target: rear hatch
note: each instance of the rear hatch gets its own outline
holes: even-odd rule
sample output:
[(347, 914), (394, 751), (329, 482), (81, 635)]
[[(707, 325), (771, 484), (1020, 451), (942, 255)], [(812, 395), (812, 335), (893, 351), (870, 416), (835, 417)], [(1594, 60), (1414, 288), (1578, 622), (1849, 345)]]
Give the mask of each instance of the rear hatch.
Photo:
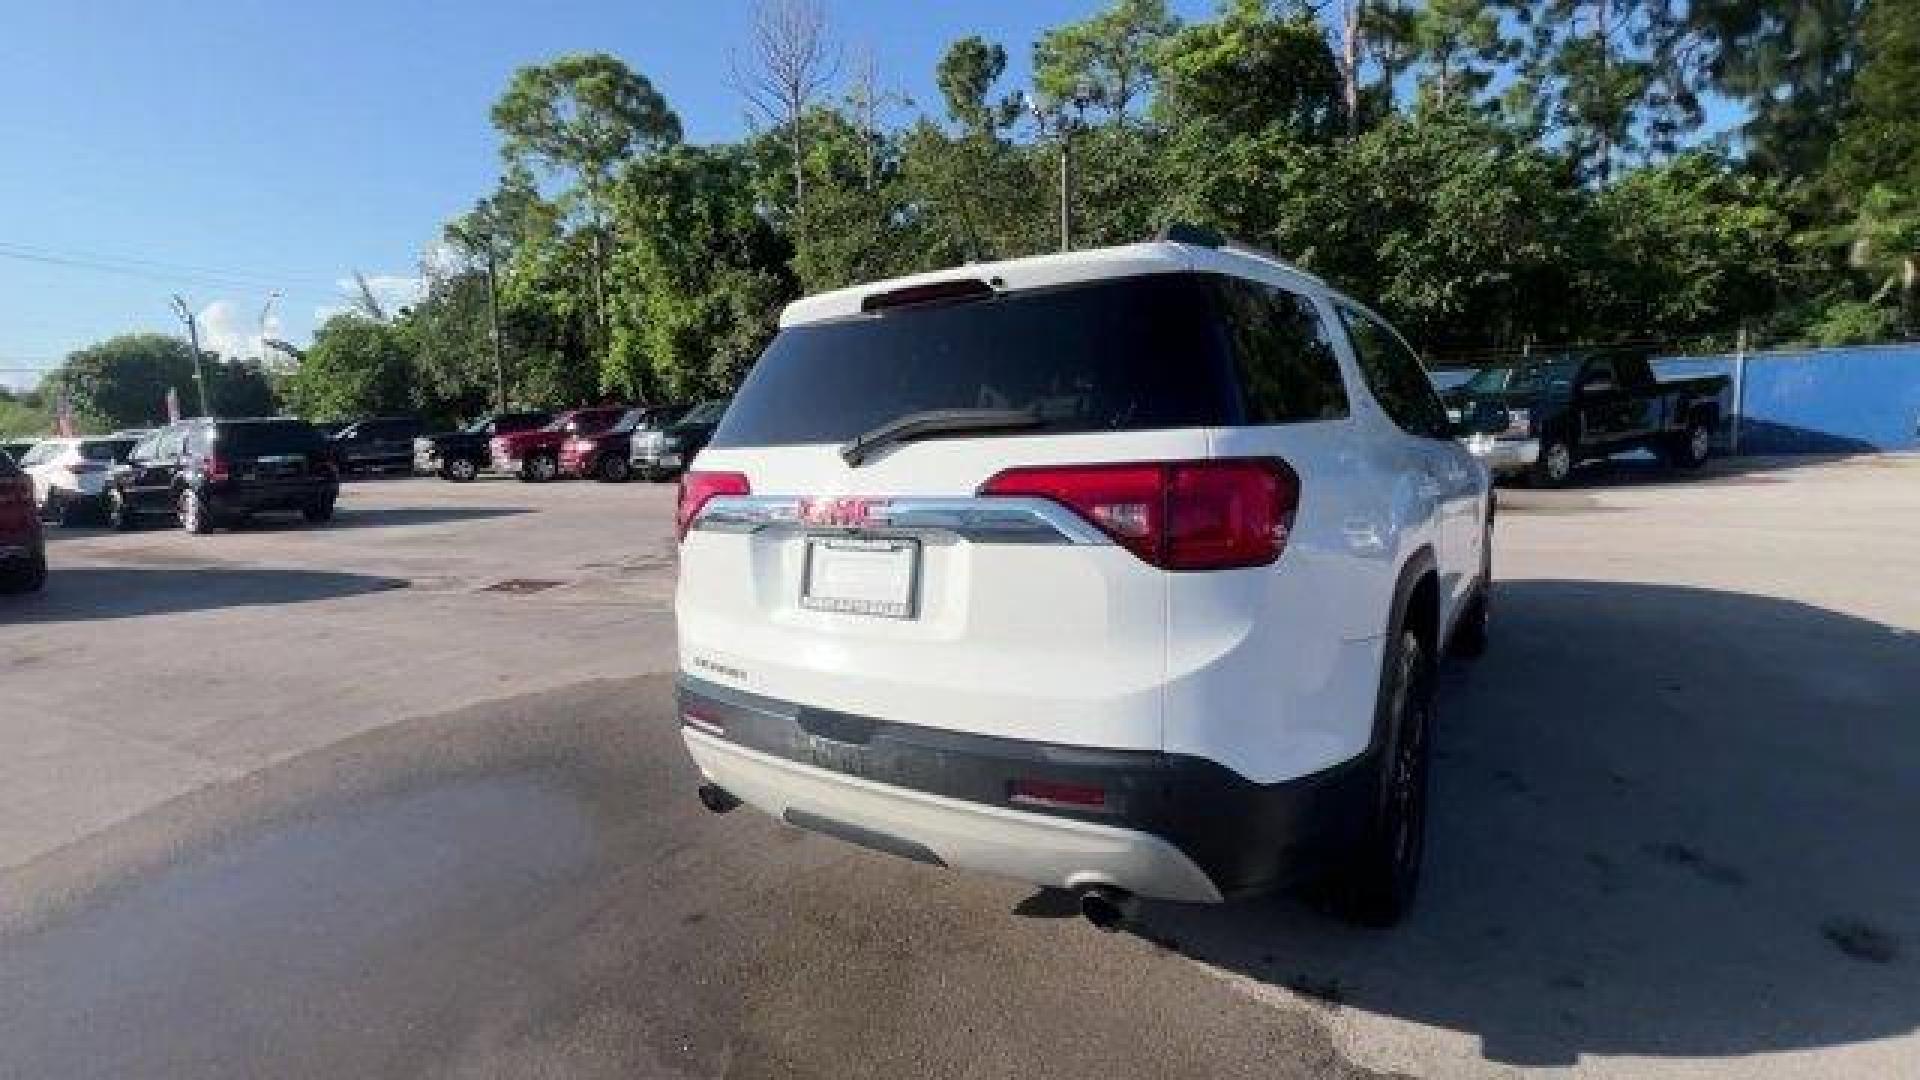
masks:
[(268, 487), (305, 486), (332, 474), (329, 445), (316, 428), (304, 421), (287, 419), (223, 424), (218, 429), (215, 451), (226, 465), (229, 475), (236, 481)]
[[(1142, 474), (1113, 465), (1206, 459), (1211, 429), (1241, 421), (1242, 405), (1208, 277), (1168, 272), (1008, 292), (968, 288), (944, 298), (782, 329), (747, 379), (683, 487), (682, 515), (699, 508), (683, 541), (677, 606), (682, 667), (690, 676), (809, 706), (917, 725), (1043, 741), (1128, 749), (1159, 749), (1168, 653), (1169, 572), (1149, 562), (1163, 507), (1100, 494), (1134, 484)], [(942, 413), (915, 430), (850, 452), (848, 443), (930, 410)], [(1075, 497), (1103, 507), (1066, 508)]]

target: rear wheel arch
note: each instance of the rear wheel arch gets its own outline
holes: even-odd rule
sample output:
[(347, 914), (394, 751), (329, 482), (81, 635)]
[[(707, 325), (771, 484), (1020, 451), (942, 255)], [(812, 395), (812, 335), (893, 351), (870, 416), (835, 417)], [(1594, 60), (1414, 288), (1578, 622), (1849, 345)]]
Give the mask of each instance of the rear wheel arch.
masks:
[[(1412, 629), (1421, 642), (1430, 663), (1436, 654), (1440, 621), (1437, 559), (1431, 547), (1422, 546), (1403, 563), (1395, 584), (1393, 598), (1381, 653), (1381, 685), (1384, 690), (1394, 647), (1402, 628)], [(1369, 753), (1382, 749), (1389, 734), (1381, 726), (1381, 718), (1377, 713), (1369, 744)]]

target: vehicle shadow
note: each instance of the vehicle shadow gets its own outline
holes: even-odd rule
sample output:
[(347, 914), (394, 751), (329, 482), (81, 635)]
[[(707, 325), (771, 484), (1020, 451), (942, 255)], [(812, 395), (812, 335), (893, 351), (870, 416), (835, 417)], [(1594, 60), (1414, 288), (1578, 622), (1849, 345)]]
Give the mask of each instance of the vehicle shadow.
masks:
[(250, 518), (238, 527), (243, 531), (277, 531), (365, 529), (468, 522), (538, 513), (537, 508), (506, 506), (440, 506), (357, 508), (343, 505), (337, 508), (334, 516), (329, 522), (319, 525), (308, 524), (297, 515), (264, 515)]
[(97, 621), (253, 606), (297, 604), (407, 588), (407, 579), (356, 574), (268, 568), (171, 566), (152, 568), (60, 565), (56, 562), (42, 591), (28, 596), (0, 598), (0, 626)]
[[(1795, 469), (1828, 465), (1863, 456), (1853, 452), (1822, 452), (1784, 455), (1749, 455), (1713, 458), (1698, 469), (1676, 468), (1649, 454), (1639, 453), (1623, 455), (1583, 464), (1575, 469), (1561, 490), (1616, 487), (1674, 485), (1730, 485), (1780, 483), (1779, 474)], [(1521, 486), (1513, 483), (1502, 483), (1507, 487)]]
[(1488, 656), (1443, 678), (1431, 828), (1422, 897), (1405, 923), (1386, 932), (1352, 928), (1295, 899), (1205, 907), (1145, 904), (1135, 931), (1203, 961), (1340, 1006), (1478, 1035), (1487, 1060), (1523, 1066), (1569, 1066), (1583, 1055), (1730, 1056), (1822, 1047), (1911, 1033), (1920, 1021), (1920, 753), (1920, 635), (1782, 599), (1661, 585), (1543, 580), (1500, 583), (1496, 636)]

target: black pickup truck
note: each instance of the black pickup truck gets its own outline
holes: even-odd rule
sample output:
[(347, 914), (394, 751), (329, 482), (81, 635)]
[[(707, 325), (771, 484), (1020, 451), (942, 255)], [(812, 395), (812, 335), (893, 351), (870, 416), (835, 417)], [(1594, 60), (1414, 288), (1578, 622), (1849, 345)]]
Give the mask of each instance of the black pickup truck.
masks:
[(490, 441), (494, 436), (542, 428), (552, 421), (552, 414), (545, 411), (522, 411), (484, 415), (457, 431), (419, 437), (413, 440), (413, 468), (416, 473), (436, 474), (455, 483), (472, 481), (489, 463)]
[[(1615, 352), (1548, 356), (1483, 369), (1442, 396), (1457, 423), (1470, 417), (1468, 447), (1498, 476), (1522, 476), (1540, 487), (1565, 484), (1577, 464), (1631, 450), (1649, 449), (1677, 467), (1696, 468), (1708, 458), (1720, 419), (1720, 395), (1728, 380), (1718, 376), (1661, 381), (1654, 376), (1646, 356)], [(1505, 423), (1489, 422), (1489, 415), (1505, 411)]]

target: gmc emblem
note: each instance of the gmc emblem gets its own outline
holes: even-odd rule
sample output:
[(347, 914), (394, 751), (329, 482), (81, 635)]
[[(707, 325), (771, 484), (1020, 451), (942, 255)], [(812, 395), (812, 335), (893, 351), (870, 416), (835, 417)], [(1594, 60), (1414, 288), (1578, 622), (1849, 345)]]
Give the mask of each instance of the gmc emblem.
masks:
[(830, 498), (825, 499), (802, 499), (798, 507), (798, 516), (801, 523), (807, 526), (857, 528), (885, 521), (887, 501), (858, 498)]

